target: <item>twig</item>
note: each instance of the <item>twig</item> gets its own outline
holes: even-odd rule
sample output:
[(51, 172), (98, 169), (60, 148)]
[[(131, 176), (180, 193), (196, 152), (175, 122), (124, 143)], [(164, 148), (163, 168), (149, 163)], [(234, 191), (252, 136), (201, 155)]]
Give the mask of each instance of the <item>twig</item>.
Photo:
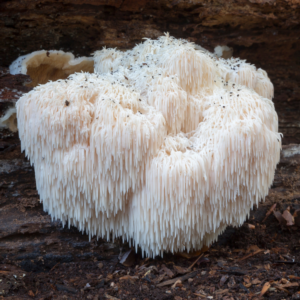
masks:
[(181, 280), (182, 283), (183, 281), (188, 279), (191, 278), (195, 277), (197, 275), (198, 271), (194, 271), (194, 272), (189, 273), (183, 276), (168, 280), (161, 283), (156, 286), (158, 287), (162, 287), (167, 285), (171, 285), (177, 281), (177, 280)]
[(262, 223), (265, 222), (265, 221), (268, 217), (274, 210), (276, 207), (276, 202), (275, 205), (274, 203), (266, 214), (265, 218), (263, 219)]
[(49, 272), (49, 273), (53, 271), (59, 264), (58, 262), (57, 264), (55, 264)]
[(187, 270), (191, 270), (194, 266), (204, 254), (203, 252), (195, 261), (195, 262), (190, 265), (190, 268), (189, 266)]
[(292, 295), (293, 294), (284, 288), (280, 286), (275, 286), (276, 289), (286, 292), (288, 295)]
[(237, 261), (241, 261), (253, 256), (259, 253), (264, 251), (264, 249), (259, 249), (261, 250), (258, 250), (243, 257), (239, 259), (237, 259)]

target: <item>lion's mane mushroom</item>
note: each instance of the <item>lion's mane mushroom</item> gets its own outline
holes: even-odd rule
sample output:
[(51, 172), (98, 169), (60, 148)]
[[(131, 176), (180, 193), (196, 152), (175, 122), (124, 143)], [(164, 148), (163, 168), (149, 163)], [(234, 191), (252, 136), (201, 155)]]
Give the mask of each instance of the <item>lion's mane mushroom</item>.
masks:
[(111, 48), (95, 52), (95, 74), (79, 73), (71, 75), (67, 80), (60, 80), (39, 86), (21, 98), (17, 104), (18, 125), (22, 148), (35, 166), (37, 188), (45, 209), (54, 217), (98, 237), (120, 237), (140, 247), (147, 256), (163, 255), (163, 251), (196, 250), (215, 241), (227, 225), (241, 225), (252, 207), (267, 195), (280, 154), (281, 136), (278, 132), (278, 120), (272, 101), (273, 87), (265, 72), (237, 59), (226, 61), (191, 43), (165, 35), (157, 40), (148, 40), (125, 53)]

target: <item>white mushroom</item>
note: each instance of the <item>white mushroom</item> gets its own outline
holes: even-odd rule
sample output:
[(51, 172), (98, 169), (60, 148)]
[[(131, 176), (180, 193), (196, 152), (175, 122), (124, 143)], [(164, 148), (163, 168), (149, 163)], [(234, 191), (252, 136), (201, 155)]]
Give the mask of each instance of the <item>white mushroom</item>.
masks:
[[(105, 49), (95, 53), (95, 74), (75, 73), (66, 80), (60, 80), (36, 87), (17, 102), (18, 125), (22, 148), (35, 167), (37, 188), (45, 208), (52, 216), (77, 227), (91, 236), (111, 238), (120, 237), (141, 248), (147, 256), (163, 255), (163, 251), (199, 250), (203, 245), (210, 245), (228, 225), (242, 225), (252, 206), (265, 197), (274, 178), (274, 172), (280, 156), (281, 136), (278, 132), (278, 120), (271, 98), (273, 92), (272, 85), (265, 72), (238, 60), (226, 61), (187, 41), (175, 39), (167, 35), (154, 41), (148, 39), (130, 51), (120, 52), (114, 49)], [(229, 69), (232, 62), (242, 68), (237, 70)]]

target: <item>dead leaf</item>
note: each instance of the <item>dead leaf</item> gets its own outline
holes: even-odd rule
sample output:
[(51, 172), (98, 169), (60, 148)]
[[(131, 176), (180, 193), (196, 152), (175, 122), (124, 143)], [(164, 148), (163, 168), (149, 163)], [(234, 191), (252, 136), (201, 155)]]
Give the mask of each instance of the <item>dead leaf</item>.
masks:
[(153, 282), (157, 284), (158, 283), (159, 283), (165, 279), (167, 278), (167, 273), (166, 275), (165, 273), (161, 275), (154, 279)]
[(164, 265), (162, 265), (161, 270), (165, 272), (167, 274), (169, 278), (173, 278), (175, 275), (171, 270)]
[(254, 278), (256, 279), (252, 280), (252, 284), (255, 285), (262, 283), (261, 282), (258, 278)]
[(220, 280), (220, 286), (224, 285), (228, 279), (230, 277), (227, 275), (223, 275)]
[(245, 283), (247, 284), (250, 283), (250, 279), (249, 276), (246, 276), (243, 278)]
[(290, 212), (289, 206), (288, 209), (287, 209), (283, 212), (282, 216), (286, 221), (286, 226), (293, 226), (294, 224), (294, 219)]
[(178, 266), (174, 265), (173, 267), (178, 274), (182, 274), (182, 275), (187, 273), (189, 270), (186, 268), (185, 268)]
[(259, 296), (260, 297), (262, 297), (268, 290), (271, 286), (272, 285), (268, 282), (266, 282), (263, 287)]
[(123, 255), (120, 260), (120, 263), (127, 267), (128, 267), (132, 266), (135, 262), (135, 253), (132, 249), (130, 250), (123, 254)]
[(273, 213), (276, 218), (280, 224), (281, 225), (285, 226), (286, 225), (286, 221), (283, 217), (281, 213), (278, 211), (273, 211)]
[(35, 295), (32, 290), (29, 290), (28, 294), (30, 297), (34, 297)]

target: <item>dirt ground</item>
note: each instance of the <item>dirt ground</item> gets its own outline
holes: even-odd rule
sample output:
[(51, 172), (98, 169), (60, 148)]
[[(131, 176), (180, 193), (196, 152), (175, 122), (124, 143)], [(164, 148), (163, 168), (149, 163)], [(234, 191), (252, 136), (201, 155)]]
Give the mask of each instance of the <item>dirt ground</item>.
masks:
[[(271, 214), (264, 223), (261, 218), (271, 205), (265, 204), (263, 209), (253, 211), (248, 221), (240, 229), (230, 228), (205, 253), (183, 254), (174, 255), (166, 254), (163, 258), (149, 259), (143, 259), (139, 253), (135, 254), (133, 250), (129, 250), (128, 258), (128, 247), (117, 243), (112, 244), (101, 241), (81, 242), (73, 246), (72, 254), (58, 249), (55, 261), (55, 254), (39, 253), (20, 253), (11, 260), (9, 255), (0, 263), (0, 294), (10, 299), (135, 299), (257, 299), (265, 291), (264, 297), (268, 299), (300, 299), (299, 285), (300, 277), (300, 236), (299, 227), (279, 225), (278, 220)], [(299, 208), (298, 198), (285, 203), (277, 203), (281, 211), (289, 206), (293, 210)], [(75, 229), (70, 229), (69, 233), (78, 234)], [(78, 254), (74, 255), (75, 248)], [(63, 242), (60, 247), (64, 248)]]

